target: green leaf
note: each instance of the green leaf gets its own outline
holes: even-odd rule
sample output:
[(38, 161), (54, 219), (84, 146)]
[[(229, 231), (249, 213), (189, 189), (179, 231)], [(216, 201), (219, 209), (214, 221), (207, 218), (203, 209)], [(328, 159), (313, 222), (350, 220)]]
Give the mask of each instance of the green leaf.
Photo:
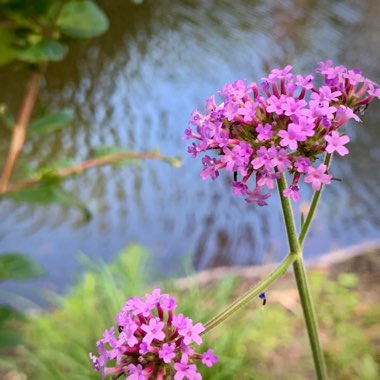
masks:
[(33, 204), (59, 204), (59, 205), (77, 208), (78, 210), (82, 212), (85, 219), (87, 221), (92, 218), (91, 213), (84, 203), (83, 203), (74, 196), (55, 184), (44, 184), (37, 186), (23, 189), (15, 192), (5, 193), (3, 197), (10, 199), (16, 202), (23, 202)]
[(42, 40), (20, 52), (18, 56), (20, 60), (32, 63), (36, 63), (46, 61), (58, 61), (64, 58), (68, 51), (68, 47), (61, 43), (54, 40), (48, 39), (42, 39)]
[(98, 36), (104, 33), (109, 28), (109, 22), (105, 14), (96, 4), (91, 1), (86, 0), (84, 1), (71, 1), (64, 5), (57, 21), (57, 25), (64, 34), (70, 37), (77, 38), (89, 38)]
[(20, 18), (28, 18), (33, 20), (37, 17), (45, 16), (54, 3), (58, 3), (59, 0), (34, 0), (30, 1), (20, 0), (0, 0), (0, 11), (3, 11), (6, 15), (10, 15), (15, 14)]
[(31, 122), (28, 128), (28, 133), (35, 135), (44, 135), (54, 131), (56, 131), (66, 126), (73, 121), (74, 117), (74, 112), (71, 110), (62, 110), (54, 113), (50, 115), (42, 117), (36, 120)]
[(3, 305), (4, 306), (0, 306), (0, 328), (5, 322), (14, 321), (21, 321), (19, 322), (25, 321), (26, 318), (24, 314), (17, 310), (9, 306)]
[(42, 267), (29, 257), (23, 254), (19, 253), (12, 252), (0, 255), (0, 281), (9, 280), (7, 279), (21, 280), (30, 279), (40, 277), (44, 275), (44, 270)]
[(66, 157), (60, 157), (60, 158), (53, 162), (49, 165), (49, 168), (56, 171), (57, 170), (58, 170), (69, 167), (75, 164), (75, 162), (73, 159)]
[(96, 159), (97, 158), (103, 157), (109, 155), (116, 154), (120, 153), (127, 152), (125, 149), (119, 146), (113, 146), (103, 145), (105, 146), (100, 146), (93, 149), (92, 152), (92, 153)]
[(353, 273), (340, 273), (338, 277), (338, 283), (343, 286), (347, 288), (353, 288), (357, 286), (359, 282), (359, 279), (357, 275)]
[(12, 60), (16, 59), (18, 54), (19, 54), (19, 51), (12, 46), (13, 42), (15, 41), (15, 37), (12, 31), (6, 27), (0, 26), (0, 66), (3, 65), (10, 63)]
[[(92, 154), (95, 158), (99, 158), (120, 153), (134, 153), (118, 146), (100, 146), (93, 149)], [(118, 161), (111, 164), (112, 167), (118, 168), (122, 167), (126, 165), (136, 165), (140, 164), (141, 160), (142, 159), (136, 158), (125, 158), (127, 159), (122, 159)]]
[(23, 343), (23, 338), (21, 334), (22, 333), (20, 333), (14, 329), (13, 329), (6, 327), (7, 328), (2, 327), (1, 329), (0, 327), (0, 349), (10, 348)]
[(2, 103), (0, 105), (0, 120), (4, 125), (7, 129), (11, 130), (13, 129), (15, 124), (15, 120), (13, 116), (10, 112), (6, 104)]

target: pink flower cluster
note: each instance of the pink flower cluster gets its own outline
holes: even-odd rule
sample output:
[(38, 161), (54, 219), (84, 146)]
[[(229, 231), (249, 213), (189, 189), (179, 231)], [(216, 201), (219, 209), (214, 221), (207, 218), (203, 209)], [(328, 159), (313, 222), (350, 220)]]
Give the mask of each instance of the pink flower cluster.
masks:
[[(262, 78), (260, 85), (253, 83), (247, 85), (244, 80), (238, 80), (223, 87), (219, 94), (222, 99), (221, 103), (217, 105), (214, 95), (207, 100), (205, 115), (193, 110), (190, 122), (195, 128), (186, 128), (184, 139), (196, 139), (187, 150), (194, 157), (204, 151), (215, 151), (217, 158), (206, 155), (202, 158), (203, 168), (200, 176), (204, 179), (217, 179), (221, 168), (234, 173), (233, 194), (245, 196), (246, 202), (254, 202), (261, 206), (266, 205), (266, 200), (271, 194), (263, 192), (265, 188), (273, 189), (276, 181), (284, 171), (292, 176), (291, 185), (283, 193), (295, 201), (300, 200), (299, 185), (300, 179), (311, 184), (314, 191), (318, 191), (323, 184), (330, 184), (332, 177), (323, 163), (317, 164), (316, 160), (323, 153), (331, 154), (335, 152), (344, 157), (348, 152), (346, 145), (349, 141), (349, 137), (341, 133), (340, 128), (349, 120), (361, 121), (358, 115), (365, 110), (371, 100), (375, 97), (380, 99), (380, 87), (363, 76), (358, 69), (349, 70), (343, 66), (334, 66), (332, 61), (320, 62), (315, 72), (323, 76), (322, 85), (317, 87), (312, 74), (304, 76), (293, 74), (290, 64), (283, 69), (274, 69), (267, 78)], [(251, 191), (247, 183), (254, 173), (255, 185)], [(239, 173), (241, 178), (237, 180)]]
[[(94, 369), (102, 372), (102, 376), (111, 375), (112, 379), (117, 379), (124, 375), (123, 379), (134, 380), (172, 379), (177, 380), (185, 379), (192, 380), (203, 379), (194, 362), (199, 359), (205, 366), (212, 367), (218, 360), (211, 348), (202, 354), (195, 352), (191, 346), (194, 342), (199, 345), (203, 342), (200, 335), (205, 329), (201, 323), (193, 324), (192, 320), (182, 314), (175, 315), (173, 311), (177, 307), (175, 298), (161, 293), (160, 289), (154, 289), (152, 294), (146, 294), (145, 299), (138, 297), (130, 298), (117, 315), (116, 320), (119, 333), (116, 337), (114, 327), (104, 331), (103, 338), (97, 342), (98, 357), (90, 354)], [(114, 361), (114, 367), (106, 367), (108, 360)]]

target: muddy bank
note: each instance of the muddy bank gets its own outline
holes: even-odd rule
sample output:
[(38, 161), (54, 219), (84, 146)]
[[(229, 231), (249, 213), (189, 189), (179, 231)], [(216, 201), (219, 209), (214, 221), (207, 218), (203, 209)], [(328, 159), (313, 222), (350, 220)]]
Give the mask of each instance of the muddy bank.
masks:
[[(360, 287), (364, 289), (369, 286), (373, 289), (375, 287), (380, 289), (380, 240), (375, 240), (352, 246), (327, 253), (312, 261), (307, 262), (308, 269), (322, 271), (328, 274), (329, 277), (334, 278), (340, 273), (345, 272), (356, 273), (360, 279)], [(252, 284), (259, 281), (275, 269), (276, 264), (261, 265), (263, 266), (227, 267), (220, 267), (200, 272), (189, 277), (177, 279), (175, 283), (178, 288), (183, 289), (187, 288), (191, 283), (195, 282), (201, 286), (209, 285), (228, 276), (235, 276), (243, 280), (248, 280)], [(290, 277), (290, 273), (278, 281), (283, 282)]]

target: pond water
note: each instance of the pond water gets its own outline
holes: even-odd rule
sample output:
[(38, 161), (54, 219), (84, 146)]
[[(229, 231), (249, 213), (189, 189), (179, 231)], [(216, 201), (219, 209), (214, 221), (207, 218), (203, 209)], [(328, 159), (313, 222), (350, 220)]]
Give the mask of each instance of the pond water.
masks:
[[(99, 1), (110, 18), (111, 26), (108, 33), (93, 41), (75, 43), (65, 61), (48, 66), (46, 85), (41, 94), (39, 107), (54, 110), (63, 107), (75, 109), (75, 121), (70, 127), (43, 138), (28, 138), (22, 159), (32, 165), (52, 163), (65, 156), (78, 161), (88, 158), (96, 146), (117, 145), (137, 152), (159, 148), (163, 154), (183, 156), (183, 166), (179, 170), (161, 162), (145, 161), (141, 166), (127, 166), (120, 169), (108, 167), (93, 169), (78, 177), (65, 182), (65, 188), (86, 202), (93, 214), (93, 220), (84, 224), (79, 211), (53, 206), (28, 206), (5, 201), (1, 203), (0, 237), (1, 252), (18, 251), (27, 253), (45, 266), (48, 274), (45, 279), (29, 283), (6, 283), (1, 288), (35, 299), (36, 285), (61, 292), (80, 275), (80, 266), (76, 258), (79, 252), (109, 261), (128, 243), (137, 242), (149, 248), (159, 276), (182, 275), (184, 261), (190, 259), (197, 270), (219, 265), (246, 265), (281, 259), (287, 248), (278, 201), (272, 197), (268, 206), (262, 208), (246, 204), (242, 198), (234, 198), (230, 190), (230, 178), (224, 173), (216, 182), (200, 180), (201, 161), (190, 158), (186, 152), (187, 142), (181, 140), (191, 112), (226, 83), (237, 79), (258, 80), (273, 68), (291, 64), (296, 72), (305, 73), (313, 69), (318, 61), (330, 58), (337, 63), (361, 68), (368, 77), (380, 83), (380, 24), (378, 20), (380, 4), (379, 0), (342, 0), (230, 1), (226, 0), (178, 1), (146, 1), (138, 5), (128, 0)], [(328, 187), (323, 195), (324, 200), (306, 244), (306, 255), (309, 259), (329, 250), (379, 237), (380, 178), (378, 174), (380, 132), (380, 102), (372, 102), (361, 124), (352, 126), (349, 132), (351, 139), (349, 155), (333, 162), (333, 173), (344, 180)], [(5, 68), (0, 71), (1, 100), (16, 112), (28, 73)], [(0, 158), (5, 157), (9, 132), (2, 129), (0, 133)]]

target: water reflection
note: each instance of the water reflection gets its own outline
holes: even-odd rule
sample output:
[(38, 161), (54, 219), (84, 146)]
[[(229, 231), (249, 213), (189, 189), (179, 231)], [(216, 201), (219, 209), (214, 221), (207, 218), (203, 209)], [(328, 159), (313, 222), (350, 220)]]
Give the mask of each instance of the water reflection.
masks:
[[(197, 268), (219, 265), (246, 264), (277, 259), (287, 251), (278, 202), (273, 198), (267, 208), (251, 207), (230, 194), (229, 178), (225, 177), (215, 182), (203, 182), (199, 176), (201, 163), (186, 156), (186, 144), (181, 137), (191, 111), (225, 83), (238, 78), (258, 79), (273, 67), (289, 64), (304, 72), (313, 68), (316, 61), (329, 58), (351, 67), (361, 67), (367, 76), (380, 82), (378, 24), (380, 4), (377, 0), (362, 1), (359, 8), (354, 0), (328, 1), (295, 0), (277, 1), (231, 1), (146, 1), (140, 6), (124, 0), (103, 1), (102, 5), (111, 19), (110, 33), (92, 42), (75, 44), (67, 60), (49, 67), (46, 86), (40, 99), (48, 108), (73, 107), (77, 118), (71, 127), (40, 140), (30, 137), (25, 148), (24, 160), (32, 164), (53, 162), (64, 156), (78, 160), (85, 159), (98, 145), (118, 145), (135, 150), (146, 150), (159, 147), (165, 155), (184, 155), (184, 167), (178, 170), (158, 162), (146, 162), (141, 166), (120, 169), (106, 168), (95, 169), (66, 183), (66, 188), (86, 200), (95, 217), (89, 224), (81, 224), (81, 217), (76, 211), (55, 207), (19, 206), (6, 201), (1, 204), (4, 217), (0, 223), (2, 250), (17, 250), (29, 253), (43, 263), (49, 270), (49, 276), (42, 284), (59, 290), (73, 279), (78, 266), (74, 257), (80, 250), (91, 256), (109, 259), (128, 242), (137, 241), (151, 248), (158, 271), (164, 276), (180, 273), (184, 257), (192, 257)], [(374, 205), (380, 200), (380, 180), (376, 174), (379, 155), (379, 138), (380, 105), (375, 103), (364, 118), (363, 126), (351, 128), (354, 143), (350, 145), (351, 155), (334, 163), (334, 174), (345, 179), (329, 187), (307, 246), (309, 256), (316, 255), (336, 246), (342, 246), (378, 236), (380, 216)], [(26, 75), (22, 72), (10, 74), (3, 69), (0, 74), (3, 91), (1, 101), (6, 101), (16, 111)], [(0, 155), (4, 157), (8, 132), (0, 130)]]

